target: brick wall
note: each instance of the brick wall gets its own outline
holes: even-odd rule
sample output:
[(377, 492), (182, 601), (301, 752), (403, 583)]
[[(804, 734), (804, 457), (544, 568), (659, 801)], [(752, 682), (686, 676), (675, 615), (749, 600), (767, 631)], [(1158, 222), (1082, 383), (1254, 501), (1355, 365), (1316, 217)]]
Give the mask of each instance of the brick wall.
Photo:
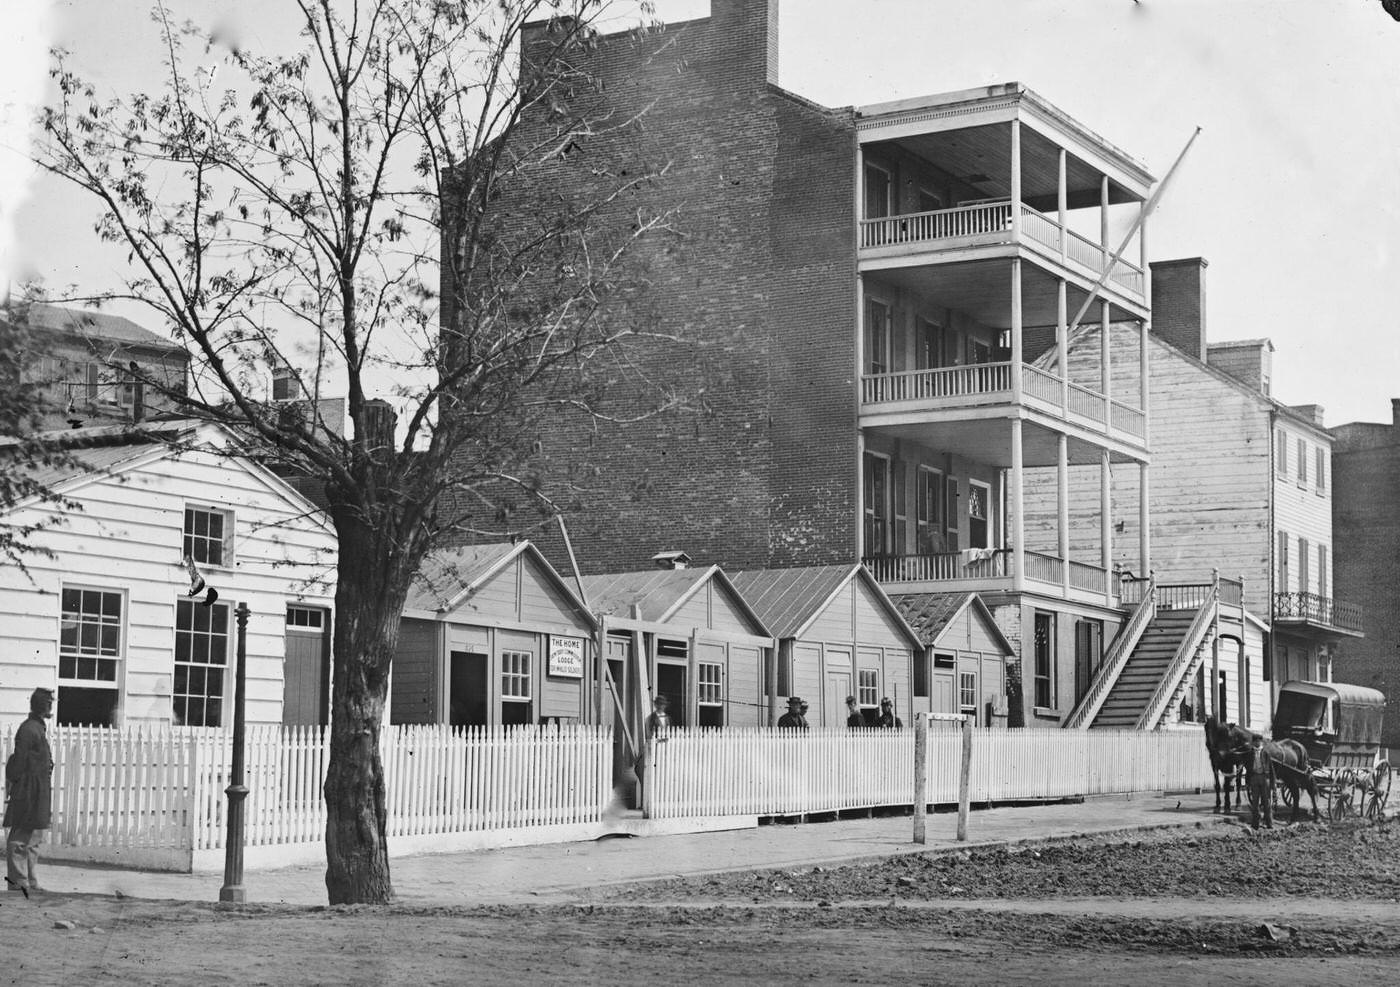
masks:
[[(670, 213), (670, 232), (649, 238), (634, 255), (613, 318), (631, 318), (649, 331), (676, 339), (633, 346), (609, 383), (609, 407), (622, 416), (642, 410), (657, 386), (681, 394), (688, 405), (624, 427), (561, 414), (541, 430), (537, 465), (543, 490), (564, 508), (581, 568), (592, 572), (644, 566), (659, 549), (684, 549), (699, 563), (750, 566), (829, 562), (854, 558), (856, 455), (854, 371), (854, 127), (851, 111), (822, 109), (771, 85), (772, 9), (762, 0), (715, 0), (712, 18), (676, 25), (659, 36), (602, 38), (585, 66), (599, 77), (613, 120), (639, 115), (639, 124), (592, 138), (538, 181), (565, 196), (595, 194), (604, 186), (594, 172), (665, 166), (664, 176), (599, 215), (598, 227), (629, 223), (636, 213)], [(531, 532), (557, 563), (563, 557), (547, 531)], [(507, 520), (524, 529), (525, 515)]]
[(1335, 598), (1363, 605), (1365, 639), (1344, 639), (1335, 649), (1333, 679), (1379, 689), (1388, 695), (1383, 744), (1400, 748), (1400, 634), (1400, 514), (1396, 508), (1396, 491), (1400, 489), (1400, 422), (1388, 425), (1360, 423), (1333, 428), (1332, 478)]

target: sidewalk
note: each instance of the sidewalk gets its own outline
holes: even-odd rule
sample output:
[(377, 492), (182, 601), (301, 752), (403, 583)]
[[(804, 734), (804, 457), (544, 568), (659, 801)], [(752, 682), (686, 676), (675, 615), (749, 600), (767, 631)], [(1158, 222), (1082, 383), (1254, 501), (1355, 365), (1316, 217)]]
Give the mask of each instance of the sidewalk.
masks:
[[(1082, 803), (998, 808), (970, 813), (967, 844), (955, 841), (956, 813), (929, 815), (925, 846), (912, 844), (913, 817), (904, 816), (765, 826), (754, 829), (645, 838), (611, 838), (589, 843), (560, 844), (402, 858), (391, 861), (392, 880), (401, 903), (413, 906), (456, 906), (583, 901), (599, 886), (656, 878), (758, 868), (788, 868), (883, 857), (895, 854), (954, 850), (983, 845), (1122, 831), (1215, 824), (1223, 817), (1213, 814), (1214, 794), (1100, 798)], [(55, 893), (121, 894), (132, 897), (216, 901), (222, 881), (220, 876), (168, 874), (55, 863), (42, 863), (42, 883)], [(244, 884), (248, 901), (309, 906), (326, 904), (323, 865), (246, 872)]]

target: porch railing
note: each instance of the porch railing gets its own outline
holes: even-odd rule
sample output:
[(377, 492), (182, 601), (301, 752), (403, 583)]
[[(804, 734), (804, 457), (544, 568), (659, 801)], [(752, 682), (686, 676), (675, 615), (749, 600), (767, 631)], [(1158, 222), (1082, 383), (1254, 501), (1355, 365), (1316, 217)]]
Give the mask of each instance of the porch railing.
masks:
[(1092, 723), (1156, 612), (1154, 582), (1150, 577), (1142, 580), (1122, 580), (1120, 588), (1124, 606), (1133, 605), (1133, 612), (1104, 655), (1099, 667), (1085, 694), (1064, 724), (1064, 729), (1083, 729), (1089, 727)]
[(1341, 601), (1311, 593), (1291, 592), (1282, 592), (1274, 594), (1273, 615), (1276, 620), (1287, 621), (1302, 621), (1359, 632), (1363, 630), (1363, 609), (1361, 605)]
[(908, 555), (887, 555), (866, 557), (862, 561), (878, 582), (918, 582), (1005, 578), (1010, 574), (1009, 549), (975, 549), (960, 552)]
[(1080, 416), (1099, 423), (1107, 423), (1107, 400), (1103, 395), (1071, 382), (1069, 386), (1069, 411)]
[(924, 369), (891, 373), (867, 375), (862, 378), (862, 401), (867, 404), (902, 401), (928, 401), (1003, 393), (1011, 391), (1010, 362), (998, 362), (945, 368)]
[(994, 233), (1009, 232), (1011, 227), (1011, 206), (1009, 200), (998, 201), (959, 206), (946, 209), (860, 220), (860, 244), (863, 248), (978, 236)]
[(1062, 586), (1064, 575), (1064, 560), (1056, 557), (1028, 551), (1024, 553), (1025, 574), (1026, 578), (1039, 582)]
[(1062, 399), (1062, 379), (1031, 364), (1023, 364), (1022, 384), (1025, 394), (1040, 400), (1059, 406)]
[(1102, 567), (1071, 560), (1069, 564), (1069, 583), (1072, 588), (1095, 593), (1109, 593), (1112, 589), (1110, 580), (1111, 572)]
[(1112, 416), (1113, 426), (1138, 438), (1146, 438), (1146, 416), (1142, 410), (1115, 400), (1112, 403)]
[[(1218, 580), (1205, 586), (1205, 594), (1200, 599), (1196, 613), (1185, 635), (1135, 724), (1136, 729), (1147, 730), (1155, 728), (1185, 675), (1190, 671), (1206, 634), (1217, 614), (1219, 598)], [(1168, 591), (1179, 587), (1158, 587), (1158, 592)], [(1200, 587), (1180, 587), (1193, 590)]]

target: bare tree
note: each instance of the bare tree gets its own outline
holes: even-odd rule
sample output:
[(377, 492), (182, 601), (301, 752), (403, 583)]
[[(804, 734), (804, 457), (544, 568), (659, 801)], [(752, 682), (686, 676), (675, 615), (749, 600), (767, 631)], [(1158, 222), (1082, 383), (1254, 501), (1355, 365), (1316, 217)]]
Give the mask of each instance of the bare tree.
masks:
[[(169, 56), (164, 90), (104, 99), (56, 52), (53, 72), (61, 95), (43, 114), (40, 164), (98, 199), (100, 236), (128, 250), (133, 274), (123, 289), (103, 297), (137, 300), (153, 309), (195, 358), (189, 394), (173, 396), (187, 413), (231, 426), (278, 468), (323, 480), (339, 542), (330, 756), (326, 779), (328, 892), (331, 903), (392, 901), (379, 738), (401, 607), (424, 554), (441, 539), (480, 532), (503, 498), (549, 505), (538, 459), (540, 429), (560, 413), (635, 418), (677, 405), (673, 392), (633, 371), (628, 346), (659, 344), (621, 279), (636, 244), (666, 231), (666, 216), (628, 210), (627, 195), (657, 179), (659, 166), (596, 168), (588, 198), (560, 195), (547, 177), (578, 146), (639, 123), (609, 116), (604, 93), (576, 65), (575, 55), (593, 45), (608, 0), (296, 0), (302, 41), (291, 54), (258, 54), (172, 21), (163, 5), (153, 15)], [(265, 385), (273, 367), (287, 367), (303, 400), (274, 406)], [(323, 414), (321, 398), (345, 396), (350, 436)], [(646, 44), (647, 25), (637, 25), (634, 43)]]

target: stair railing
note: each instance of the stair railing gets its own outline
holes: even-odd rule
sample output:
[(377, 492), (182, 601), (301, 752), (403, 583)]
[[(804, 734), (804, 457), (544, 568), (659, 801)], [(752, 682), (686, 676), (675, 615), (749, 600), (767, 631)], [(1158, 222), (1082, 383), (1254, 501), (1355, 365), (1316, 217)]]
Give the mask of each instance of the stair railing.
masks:
[(1210, 587), (1206, 598), (1197, 611), (1182, 641), (1135, 725), (1135, 729), (1146, 730), (1155, 728), (1187, 670), (1193, 666), (1196, 653), (1202, 644), (1207, 631), (1215, 622), (1220, 589), (1218, 577)]
[(1154, 615), (1156, 607), (1155, 580), (1150, 576), (1145, 580), (1141, 580), (1141, 598), (1129, 618), (1110, 646), (1084, 695), (1064, 724), (1064, 729), (1086, 729), (1091, 725)]

